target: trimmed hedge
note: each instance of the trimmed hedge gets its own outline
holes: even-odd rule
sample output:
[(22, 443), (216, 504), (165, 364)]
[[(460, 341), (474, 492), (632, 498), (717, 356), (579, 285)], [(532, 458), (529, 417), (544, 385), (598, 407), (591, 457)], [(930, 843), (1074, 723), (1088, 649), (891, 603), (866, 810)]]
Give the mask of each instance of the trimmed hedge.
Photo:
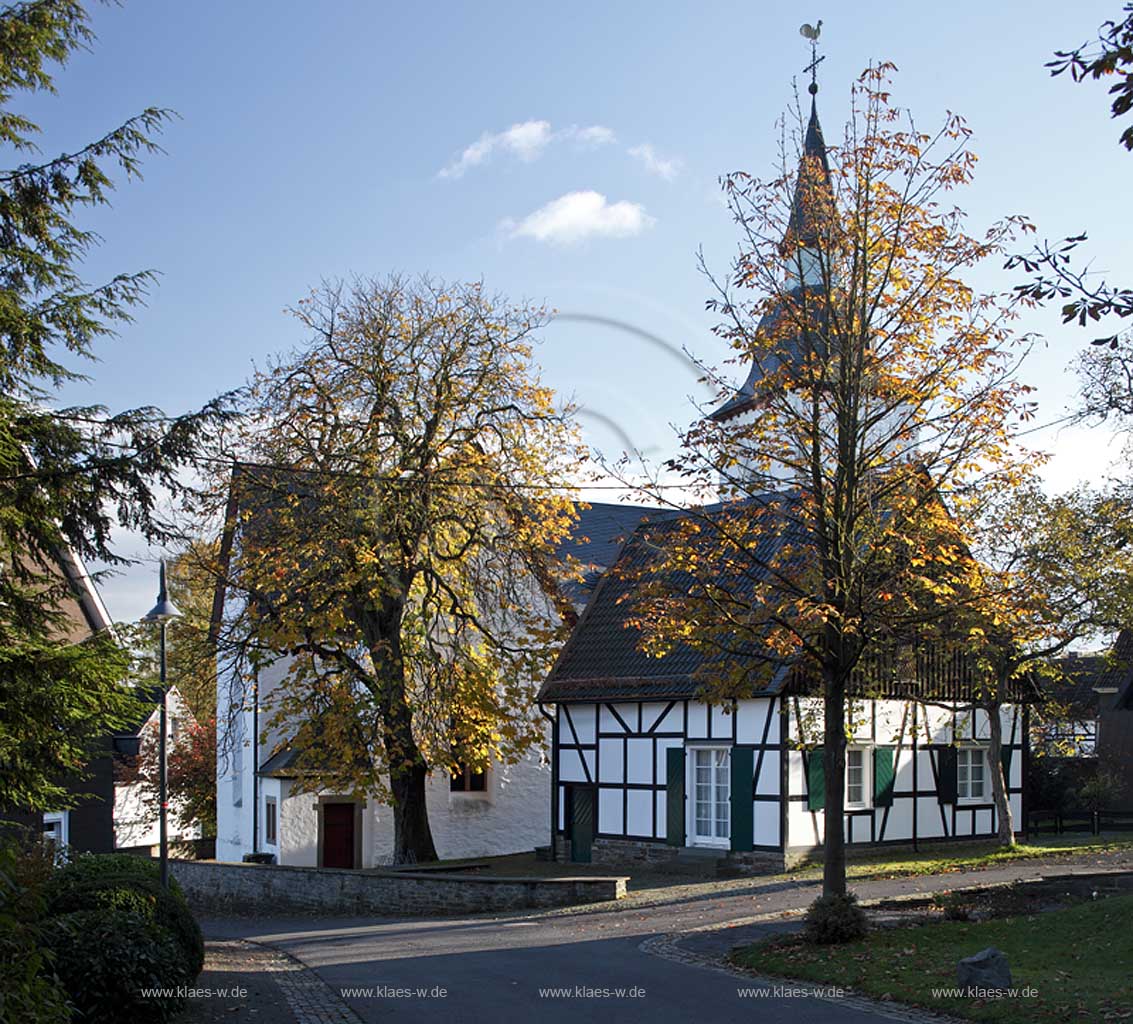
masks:
[(46, 942), (54, 957), (54, 968), (75, 1007), (75, 1018), (85, 1024), (113, 1024), (127, 1020), (139, 1024), (165, 1024), (186, 1004), (177, 987), (189, 983), (183, 952), (175, 936), (149, 917), (118, 907), (66, 913), (51, 920)]
[(149, 1024), (163, 1024), (182, 1008), (185, 1000), (176, 994), (179, 987), (191, 986), (203, 967), (204, 940), (179, 886), (172, 880), (168, 891), (160, 886), (158, 867), (153, 861), (124, 854), (81, 855), (55, 872), (44, 886), (47, 926), (46, 945), (53, 955), (55, 970), (75, 1008), (75, 1020), (88, 1024), (115, 1024), (123, 1019)]
[(86, 911), (120, 911), (132, 914), (168, 931), (176, 940), (183, 957), (182, 979), (177, 984), (191, 984), (202, 970), (204, 959), (203, 936), (179, 886), (172, 879), (168, 890), (161, 889), (157, 867), (150, 861), (128, 855), (82, 856), (56, 873), (47, 886), (47, 912), (51, 917)]

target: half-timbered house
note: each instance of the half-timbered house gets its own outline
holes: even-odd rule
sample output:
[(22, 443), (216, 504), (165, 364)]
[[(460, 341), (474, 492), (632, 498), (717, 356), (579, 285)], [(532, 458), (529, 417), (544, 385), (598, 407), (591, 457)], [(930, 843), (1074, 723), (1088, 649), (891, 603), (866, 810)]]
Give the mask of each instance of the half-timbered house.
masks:
[[(604, 575), (540, 694), (540, 701), (554, 705), (552, 815), (556, 854), (561, 859), (659, 862), (712, 856), (751, 869), (777, 869), (822, 845), (826, 831), (821, 703), (815, 683), (785, 664), (745, 699), (714, 705), (700, 700), (706, 656), (682, 644), (660, 659), (642, 653), (637, 632), (628, 624), (634, 562), (649, 542), (646, 523), (629, 539), (613, 569)], [(962, 658), (933, 658), (931, 653), (873, 672), (848, 710), (852, 733), (847, 752), (844, 833), (850, 847), (995, 836), (997, 825), (988, 755), (988, 714), (972, 707), (974, 680)], [(1027, 745), (1028, 685), (1020, 683), (1001, 707), (1005, 777), (1014, 820), (1021, 823)]]

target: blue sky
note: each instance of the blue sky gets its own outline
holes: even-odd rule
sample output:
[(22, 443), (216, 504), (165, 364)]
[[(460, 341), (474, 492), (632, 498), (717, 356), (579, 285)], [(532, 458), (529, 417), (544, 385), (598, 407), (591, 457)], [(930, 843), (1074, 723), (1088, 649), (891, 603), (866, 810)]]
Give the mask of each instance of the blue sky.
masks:
[[(669, 424), (689, 421), (695, 375), (634, 333), (595, 320), (616, 320), (717, 362), (726, 356), (703, 309), (710, 289), (695, 267), (697, 247), (723, 272), (737, 237), (719, 198), (717, 176), (733, 169), (774, 172), (779, 118), (810, 55), (798, 25), (823, 17), (820, 113), (829, 140), (839, 138), (853, 77), (872, 58), (896, 62), (895, 99), (929, 127), (951, 109), (967, 117), (981, 158), (974, 186), (958, 197), (977, 227), (1006, 213), (1025, 213), (1051, 238), (1088, 229), (1097, 269), (1133, 277), (1133, 215), (1125, 198), (1133, 157), (1119, 147), (1102, 85), (1050, 78), (1042, 66), (1054, 50), (1084, 42), (1120, 3), (956, 3), (948, 7), (868, 2), (809, 10), (763, 3), (388, 4), (353, 2), (135, 3), (93, 9), (97, 43), (58, 76), (59, 93), (22, 106), (45, 126), (44, 152), (73, 148), (149, 104), (179, 112), (162, 140), (167, 154), (147, 160), (144, 182), (122, 186), (112, 208), (87, 221), (106, 238), (86, 267), (91, 280), (125, 269), (157, 268), (162, 282), (134, 324), (101, 348), (90, 385), (70, 390), (67, 399), (185, 411), (242, 382), (254, 362), (303, 340), (283, 311), (326, 276), (428, 271), (447, 278), (479, 279), (511, 297), (540, 300), (571, 316), (549, 326), (537, 354), (548, 382), (592, 411), (581, 420), (591, 443), (612, 454), (622, 447), (610, 419), (639, 447), (661, 455), (672, 446)], [(1074, 388), (1065, 366), (1088, 338), (1047, 311), (1023, 324), (1048, 336), (1025, 375), (1040, 388), (1041, 420), (1061, 416)], [(1101, 471), (1118, 452), (1102, 433), (1078, 430), (1040, 435), (1044, 446), (1058, 453), (1050, 474), (1055, 487)], [(152, 603), (151, 561), (104, 588), (113, 615), (133, 618)], [(1006, 287), (1010, 281), (990, 268), (982, 283)], [(156, 558), (127, 539), (127, 552)]]

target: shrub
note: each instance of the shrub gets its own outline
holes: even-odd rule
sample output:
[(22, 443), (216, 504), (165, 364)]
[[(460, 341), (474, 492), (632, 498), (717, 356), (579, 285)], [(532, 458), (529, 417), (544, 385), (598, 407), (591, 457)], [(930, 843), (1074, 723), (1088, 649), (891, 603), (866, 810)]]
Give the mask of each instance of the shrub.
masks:
[(946, 920), (964, 922), (972, 920), (972, 908), (970, 896), (958, 893), (946, 893), (938, 897), (934, 901), (941, 909)]
[(45, 908), (42, 894), (34, 879), (39, 873), (34, 862), (29, 866), (13, 845), (0, 845), (0, 1024), (66, 1024), (70, 1019), (70, 1007), (53, 969), (52, 958), (41, 946), (41, 919)]
[(838, 944), (857, 940), (865, 936), (868, 927), (865, 914), (853, 893), (827, 895), (819, 898), (811, 906), (806, 915), (803, 934), (807, 942), (818, 945)]
[[(134, 879), (159, 882), (159, 870), (157, 862), (145, 857), (119, 853), (115, 854), (81, 854), (75, 857), (53, 876), (49, 888), (53, 894), (73, 886), (83, 886), (92, 881), (108, 878), (121, 879)], [(180, 888), (174, 879), (170, 879), (170, 890), (180, 894)]]
[[(91, 909), (64, 914), (53, 919), (45, 939), (54, 956), (55, 970), (74, 1003), (77, 1018), (85, 1024), (115, 1024), (127, 1020), (139, 1024), (163, 1024), (184, 1006), (185, 999), (177, 993), (177, 986), (186, 984), (183, 949), (170, 931), (154, 923), (153, 919), (119, 907), (108, 909)], [(153, 989), (165, 990), (159, 995)]]
[(183, 957), (177, 980), (170, 984), (191, 984), (203, 968), (204, 954), (203, 936), (179, 887), (172, 878), (169, 890), (161, 889), (157, 867), (150, 861), (128, 855), (84, 855), (58, 871), (47, 886), (47, 908), (50, 915), (56, 916), (94, 910), (119, 911), (132, 914), (166, 930), (176, 941)]

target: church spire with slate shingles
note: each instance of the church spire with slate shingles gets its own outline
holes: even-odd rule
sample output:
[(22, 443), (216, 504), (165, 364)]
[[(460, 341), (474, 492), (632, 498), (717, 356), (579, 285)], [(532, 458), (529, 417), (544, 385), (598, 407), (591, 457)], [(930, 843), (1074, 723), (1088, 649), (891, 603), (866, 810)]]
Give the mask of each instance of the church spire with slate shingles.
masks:
[[(815, 48), (821, 21), (817, 29), (805, 24), (800, 31), (812, 43), (812, 62), (803, 70), (812, 74), (808, 90), (811, 96), (811, 109), (802, 145), (789, 218), (782, 249), (786, 268), (786, 290), (793, 293), (801, 288), (821, 286), (823, 281), (819, 233), (824, 214), (820, 207), (833, 208), (833, 191), (828, 153), (817, 111), (817, 66), (825, 58), (817, 55)], [(753, 364), (744, 383), (736, 393), (709, 416), (717, 422), (724, 422), (755, 408), (755, 389), (761, 370)], [(782, 310), (774, 309), (765, 315), (757, 330), (764, 331), (773, 329), (783, 316)]]

